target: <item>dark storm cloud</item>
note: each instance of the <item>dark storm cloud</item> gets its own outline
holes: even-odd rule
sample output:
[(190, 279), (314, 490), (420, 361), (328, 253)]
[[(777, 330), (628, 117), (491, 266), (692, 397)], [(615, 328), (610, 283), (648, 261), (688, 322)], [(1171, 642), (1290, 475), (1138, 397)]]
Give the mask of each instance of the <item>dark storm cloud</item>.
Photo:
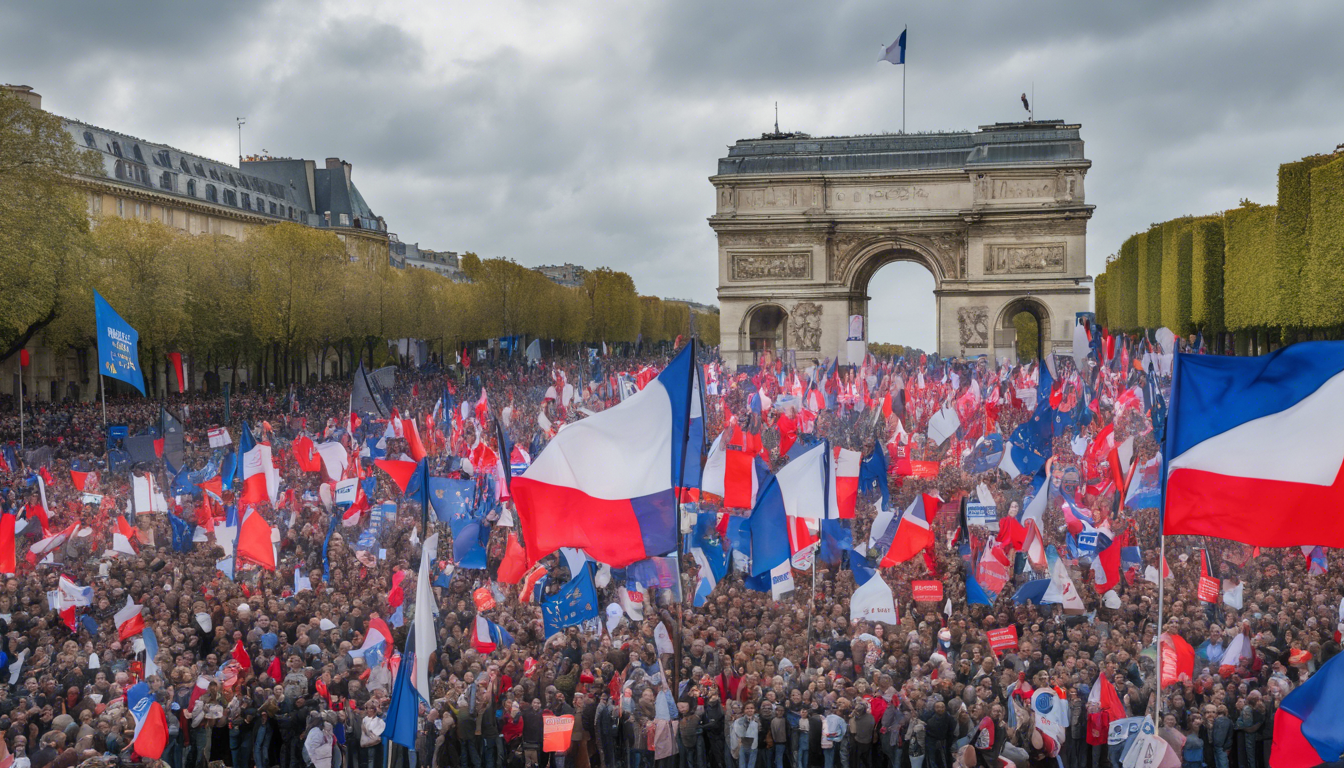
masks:
[[(1087, 200), (1098, 207), (1089, 230), (1089, 264), (1095, 272), (1129, 233), (1175, 215), (1219, 211), (1243, 197), (1272, 202), (1278, 163), (1335, 147), (1344, 121), (1343, 48), (1335, 44), (1337, 5), (1321, 2), (924, 3), (896, 5), (878, 0), (814, 3), (660, 0), (643, 4), (504, 2), (491, 6), (197, 3), (21, 3), (0, 9), (0, 79), (36, 86), (51, 110), (226, 160), (237, 153), (233, 117), (245, 114), (244, 151), (351, 160), (363, 195), (404, 240), (535, 264), (568, 261), (626, 269), (643, 291), (713, 301), (717, 271), (709, 177), (728, 143), (770, 129), (777, 99), (782, 127), (822, 135), (899, 129), (901, 70), (875, 59), (906, 23), (910, 26), (908, 124), (910, 130), (959, 130), (1025, 116), (1017, 97), (1034, 86), (1038, 117), (1080, 122), (1093, 168), (1087, 179)], [(927, 308), (926, 286), (906, 295), (894, 286), (890, 306)]]

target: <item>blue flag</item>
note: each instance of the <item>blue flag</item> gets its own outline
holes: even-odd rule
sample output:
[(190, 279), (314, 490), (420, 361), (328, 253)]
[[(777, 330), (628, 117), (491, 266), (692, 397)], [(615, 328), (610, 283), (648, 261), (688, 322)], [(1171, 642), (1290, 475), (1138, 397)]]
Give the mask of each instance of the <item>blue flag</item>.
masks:
[(551, 598), (542, 603), (545, 636), (548, 638), (567, 627), (577, 625), (585, 621), (596, 618), (599, 614), (599, 602), (593, 578), (591, 565), (586, 565), (580, 573)]
[[(789, 559), (791, 553), (788, 537), (788, 523), (781, 491), (775, 479), (761, 459), (757, 456), (755, 469), (761, 490), (751, 516), (744, 521), (750, 532), (751, 575), (768, 577), (769, 571)], [(730, 533), (734, 522), (740, 518), (730, 518)]]
[(172, 541), (172, 548), (175, 553), (190, 552), (193, 547), (194, 526), (181, 518), (176, 514), (170, 512), (168, 516), (171, 527)]
[(431, 477), (428, 482), (431, 505), (437, 518), (441, 522), (451, 524), (456, 517), (470, 516), (476, 505), (476, 481), (471, 479), (458, 479), (443, 477)]
[(415, 749), (415, 740), (418, 730), (418, 713), (421, 699), (413, 684), (412, 676), (415, 665), (416, 653), (414, 642), (414, 632), (408, 632), (405, 646), (392, 689), (391, 698), (385, 718), (386, 727), (383, 733), (384, 742), (390, 741), (405, 746), (409, 749)]
[(1030, 581), (1023, 585), (1015, 594), (1013, 598), (1014, 603), (1019, 604), (1035, 604), (1040, 605), (1051, 582), (1049, 578)]
[(882, 498), (882, 508), (889, 508), (890, 500), (888, 476), (888, 462), (882, 445), (879, 441), (874, 444), (874, 449), (860, 462), (859, 481), (859, 491), (864, 492), (875, 486), (879, 491)]
[(123, 381), (135, 387), (144, 395), (145, 391), (144, 381), (138, 358), (138, 332), (127, 323), (106, 301), (95, 289), (94, 297), (99, 356), (99, 370), (101, 374)]

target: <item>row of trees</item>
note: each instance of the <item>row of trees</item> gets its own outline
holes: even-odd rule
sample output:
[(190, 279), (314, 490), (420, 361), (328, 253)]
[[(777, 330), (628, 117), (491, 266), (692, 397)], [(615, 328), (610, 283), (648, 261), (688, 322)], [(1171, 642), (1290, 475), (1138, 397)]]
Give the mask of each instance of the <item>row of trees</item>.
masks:
[(1277, 205), (1265, 206), (1243, 200), (1239, 207), (1210, 216), (1186, 216), (1157, 224), (1127, 239), (1096, 281), (1096, 309), (1099, 323), (1114, 330), (1137, 331), (1165, 326), (1182, 335), (1200, 332), (1218, 347), (1233, 343), (1239, 353), (1262, 352), (1271, 346), (1309, 338), (1344, 338), (1344, 315), (1339, 311), (1344, 299), (1344, 152), (1316, 156), (1279, 166)]
[[(388, 339), (417, 338), (449, 357), (464, 345), (504, 336), (542, 339), (568, 352), (592, 343), (667, 342), (691, 332), (691, 316), (687, 304), (638, 295), (630, 275), (604, 268), (589, 271), (581, 287), (561, 287), (537, 272), (509, 260), (464, 256), (463, 267), (471, 282), (462, 284), (425, 269), (393, 269), (385, 258), (352, 262), (344, 245), (334, 233), (286, 222), (259, 228), (242, 241), (221, 235), (190, 235), (157, 222), (105, 216), (90, 230), (80, 258), (72, 258), (58, 316), (46, 329), (45, 342), (57, 349), (86, 347), (95, 342), (92, 293), (94, 287), (139, 331), (142, 359), (151, 372), (168, 351), (188, 352), (199, 370), (252, 368), (261, 380), (280, 383), (307, 378), (313, 362), (335, 356), (341, 376), (363, 359), (371, 365), (383, 363)], [(696, 312), (696, 329), (708, 344), (718, 343), (717, 314)]]
[(101, 174), (101, 168), (73, 141), (56, 117), (0, 93), (0, 296), (0, 362), (37, 338), (56, 350), (85, 348), (95, 343), (92, 292), (96, 288), (139, 332), (142, 361), (153, 375), (168, 351), (186, 352), (199, 370), (252, 368), (261, 380), (282, 383), (308, 377), (312, 363), (336, 355), (340, 375), (362, 358), (381, 363), (390, 338), (426, 339), (447, 356), (465, 344), (506, 336), (541, 338), (570, 353), (587, 344), (661, 343), (695, 331), (708, 344), (718, 344), (718, 314), (691, 312), (687, 304), (639, 295), (630, 275), (603, 267), (588, 272), (581, 287), (564, 287), (513, 261), (464, 255), (462, 266), (471, 283), (457, 283), (425, 269), (394, 269), (386, 257), (355, 259), (337, 234), (286, 222), (255, 228), (244, 241), (221, 235), (192, 235), (155, 221), (107, 216), (91, 221), (82, 195), (70, 179)]

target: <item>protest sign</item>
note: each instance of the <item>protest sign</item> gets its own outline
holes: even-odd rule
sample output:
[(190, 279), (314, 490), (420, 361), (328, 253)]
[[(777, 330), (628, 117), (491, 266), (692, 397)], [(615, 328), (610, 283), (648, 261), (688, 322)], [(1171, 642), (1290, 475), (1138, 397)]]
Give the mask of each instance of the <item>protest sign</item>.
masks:
[(940, 602), (943, 598), (943, 585), (941, 581), (927, 580), (912, 581), (913, 599), (917, 602)]
[(967, 524), (971, 526), (982, 526), (994, 531), (998, 531), (998, 523), (997, 506), (993, 504), (976, 503), (966, 504)]
[(1018, 635), (1016, 626), (1010, 626), (1006, 627), (991, 629), (986, 631), (991, 649), (997, 654), (1005, 650), (1016, 649), (1018, 646)]
[(574, 715), (565, 715), (561, 716), (544, 716), (543, 731), (543, 752), (567, 752), (570, 746), (574, 722)]
[(1219, 601), (1220, 593), (1220, 585), (1219, 580), (1205, 576), (1200, 576), (1198, 586), (1197, 593), (1198, 599), (1202, 602), (1211, 603), (1215, 603)]

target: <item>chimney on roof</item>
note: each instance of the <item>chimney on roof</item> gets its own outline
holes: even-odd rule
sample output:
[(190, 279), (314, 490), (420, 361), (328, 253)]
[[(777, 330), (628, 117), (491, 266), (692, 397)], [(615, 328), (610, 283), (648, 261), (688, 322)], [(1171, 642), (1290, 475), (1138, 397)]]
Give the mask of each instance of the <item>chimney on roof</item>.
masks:
[(0, 89), (24, 101), (36, 109), (42, 109), (42, 98), (31, 86), (23, 85), (2, 84)]

